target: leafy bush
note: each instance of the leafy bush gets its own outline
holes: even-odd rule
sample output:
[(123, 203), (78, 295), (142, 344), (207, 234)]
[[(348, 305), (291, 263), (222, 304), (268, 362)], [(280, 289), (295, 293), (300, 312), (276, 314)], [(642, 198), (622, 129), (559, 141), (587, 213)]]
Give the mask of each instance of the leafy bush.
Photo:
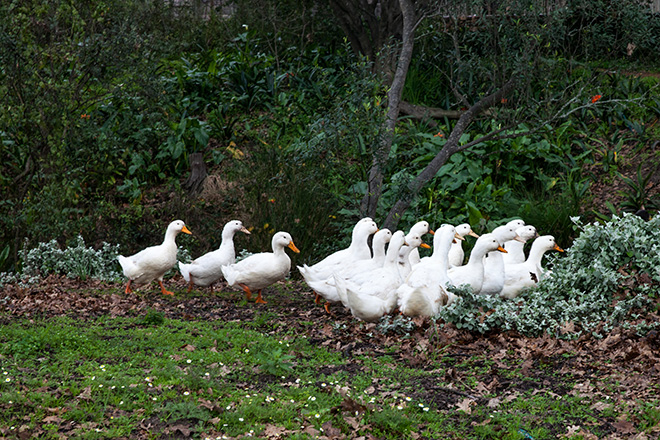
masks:
[[(590, 332), (598, 336), (627, 321), (640, 318), (639, 314), (649, 310), (651, 302), (649, 297), (657, 296), (657, 286), (660, 281), (660, 244), (660, 221), (657, 217), (648, 222), (634, 215), (626, 214), (604, 224), (581, 224), (578, 220), (573, 219), (581, 232), (565, 256), (549, 258), (553, 273), (535, 287), (513, 300), (508, 300), (497, 297), (475, 295), (468, 291), (456, 291), (458, 297), (455, 303), (441, 310), (439, 317), (459, 327), (482, 333), (497, 329), (516, 330), (523, 334), (536, 336), (544, 332), (571, 338)], [(648, 329), (654, 326), (642, 321), (639, 327)]]
[(86, 279), (91, 278), (100, 280), (115, 281), (121, 278), (116, 258), (119, 254), (119, 246), (104, 243), (101, 249), (97, 250), (85, 246), (84, 238), (78, 236), (74, 245), (61, 249), (56, 240), (45, 243), (39, 243), (37, 247), (29, 250), (25, 249), (21, 251), (23, 263), (23, 276), (39, 276), (44, 277), (50, 274), (60, 274), (72, 278)]

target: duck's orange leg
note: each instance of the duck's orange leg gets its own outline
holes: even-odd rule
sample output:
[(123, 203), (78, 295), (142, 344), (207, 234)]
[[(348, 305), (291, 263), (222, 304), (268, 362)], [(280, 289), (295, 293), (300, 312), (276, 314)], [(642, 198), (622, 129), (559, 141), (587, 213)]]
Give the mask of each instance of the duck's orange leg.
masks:
[(261, 294), (262, 290), (260, 290), (262, 289), (258, 290), (258, 296), (255, 302), (256, 303), (266, 304), (266, 303), (265, 299), (264, 301)]
[(315, 291), (315, 300), (314, 300), (317, 305), (320, 305), (321, 296), (317, 293)]
[(331, 313), (329, 309), (329, 302), (326, 301), (324, 305), (324, 307), (327, 313), (330, 314), (331, 314)]
[(131, 286), (132, 280), (129, 279), (125, 289), (125, 294), (133, 293), (133, 291), (130, 286)]
[(167, 295), (169, 295), (173, 296), (174, 294), (173, 292), (166, 290), (163, 284), (162, 280), (158, 280), (158, 282), (160, 286), (162, 294)]
[(190, 280), (188, 285), (188, 289), (187, 292), (190, 293), (192, 291), (193, 287), (193, 281), (192, 276), (190, 276)]
[(239, 284), (239, 285), (244, 291), (246, 295), (246, 300), (248, 300), (248, 302), (251, 298), (251, 294), (252, 294), (250, 289), (247, 285), (243, 284)]

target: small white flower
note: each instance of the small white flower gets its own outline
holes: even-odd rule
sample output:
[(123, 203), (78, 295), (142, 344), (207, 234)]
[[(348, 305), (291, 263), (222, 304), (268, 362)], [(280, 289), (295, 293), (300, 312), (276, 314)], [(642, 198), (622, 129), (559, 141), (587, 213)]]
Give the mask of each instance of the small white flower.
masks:
[(157, 400), (157, 397), (153, 397), (152, 400), (155, 401)]
[(99, 384), (99, 388), (102, 388), (103, 386), (103, 384)]
[(423, 411), (428, 412), (429, 410), (429, 408), (428, 407), (424, 407), (423, 410)]
[(187, 396), (187, 395), (191, 394), (187, 391), (186, 390), (183, 394)]
[(322, 383), (321, 385), (322, 387), (326, 387), (326, 383)]
[(206, 372), (205, 375), (205, 376), (209, 377), (207, 376), (210, 376), (210, 373)]
[(230, 410), (231, 409), (231, 405), (229, 405), (225, 408), (228, 410)]
[(244, 420), (244, 418), (240, 417), (238, 420), (241, 422), (245, 421)]
[(397, 408), (397, 409), (402, 410), (403, 408), (403, 406), (402, 405), (398, 405)]
[(245, 353), (249, 353), (249, 349), (245, 349)]
[(122, 405), (124, 404), (124, 401), (120, 401), (119, 404)]
[(187, 359), (186, 363), (187, 362), (189, 364), (192, 362), (191, 359)]
[(406, 402), (407, 401), (411, 401), (412, 399), (409, 397), (405, 397)]
[(320, 418), (320, 414), (316, 413), (318, 414), (315, 414), (315, 418)]
[(11, 380), (10, 376), (9, 378), (8, 376), (5, 380), (5, 382), (10, 382)]
[(144, 380), (147, 382), (150, 382), (151, 380), (151, 378), (150, 377), (146, 377)]

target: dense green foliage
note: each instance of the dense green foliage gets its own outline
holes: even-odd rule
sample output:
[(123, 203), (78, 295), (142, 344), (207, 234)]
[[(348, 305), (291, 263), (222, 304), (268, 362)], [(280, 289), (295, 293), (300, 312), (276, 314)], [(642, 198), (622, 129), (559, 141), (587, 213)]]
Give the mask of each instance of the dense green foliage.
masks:
[[(254, 228), (249, 247), (254, 251), (267, 248), (273, 230), (289, 230), (307, 262), (344, 243), (339, 239), (358, 217), (372, 150), (380, 139), (386, 88), (369, 61), (356, 56), (342, 40), (329, 10), (312, 2), (267, 2), (260, 8), (247, 1), (226, 18), (223, 11), (208, 11), (195, 1), (185, 7), (149, 1), (102, 1), (83, 4), (51, 0), (44, 2), (7, 2), (0, 7), (0, 138), (1, 142), (0, 269), (21, 268), (20, 248), (52, 240), (73, 246), (79, 235), (98, 248), (104, 242), (120, 244), (124, 254), (160, 240), (168, 222), (181, 216), (196, 234), (189, 246), (194, 256), (217, 246), (222, 223), (238, 216)], [(511, 121), (520, 120), (504, 140), (485, 141), (451, 158), (400, 221), (403, 228), (423, 216), (433, 223), (470, 221), (476, 229), (487, 230), (502, 219), (520, 215), (543, 231), (566, 241), (571, 237), (569, 216), (585, 212), (591, 178), (581, 170), (594, 163), (610, 174), (617, 172), (617, 151), (624, 145), (644, 146), (659, 130), (653, 123), (660, 113), (656, 81), (598, 69), (605, 63), (619, 62), (631, 40), (636, 48), (624, 63), (646, 63), (652, 56), (657, 20), (629, 1), (618, 7), (576, 1), (543, 17), (514, 9), (508, 14), (480, 17), (472, 24), (425, 20), (404, 97), (412, 102), (453, 109), (465, 105), (455, 95), (456, 89), (471, 102), (510, 75), (525, 74), (519, 90), (489, 116), (476, 122), (463, 141), (473, 140)], [(447, 119), (436, 128), (410, 119), (398, 127), (393, 152), (386, 165), (386, 180), (380, 210), (384, 214), (413, 175), (432, 158), (443, 142), (455, 122)], [(186, 192), (183, 183), (190, 173), (189, 155), (201, 152), (210, 174), (200, 194)], [(632, 204), (649, 200), (643, 193)]]

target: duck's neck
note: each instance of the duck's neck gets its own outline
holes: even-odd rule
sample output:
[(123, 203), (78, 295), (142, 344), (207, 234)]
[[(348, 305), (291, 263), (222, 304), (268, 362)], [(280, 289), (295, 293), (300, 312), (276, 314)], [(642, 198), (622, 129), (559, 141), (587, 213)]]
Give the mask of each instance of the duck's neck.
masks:
[(231, 230), (227, 231), (223, 231), (221, 243), (218, 249), (235, 254), (235, 249), (233, 239), (235, 232)]
[(163, 243), (163, 245), (172, 245), (176, 246), (175, 240), (177, 235), (178, 235), (178, 231), (168, 228)]
[(371, 251), (367, 242), (369, 234), (365, 231), (357, 231), (353, 233), (351, 244), (350, 243), (349, 247), (353, 255), (357, 255), (365, 259), (371, 257)]
[(529, 255), (526, 261), (537, 266), (540, 266), (543, 256), (547, 250), (542, 246), (540, 242), (535, 241), (532, 245), (530, 250)]

